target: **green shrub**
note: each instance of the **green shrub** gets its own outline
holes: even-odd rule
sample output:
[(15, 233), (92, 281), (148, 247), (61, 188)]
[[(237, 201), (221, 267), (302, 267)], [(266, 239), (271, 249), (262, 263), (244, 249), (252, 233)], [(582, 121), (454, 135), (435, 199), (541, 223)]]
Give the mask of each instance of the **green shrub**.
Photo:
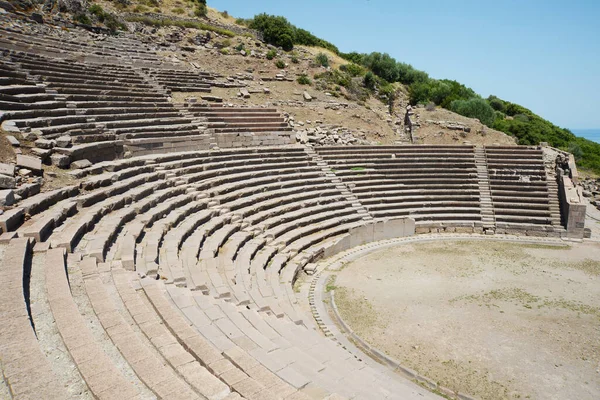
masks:
[(179, 7), (175, 8), (174, 7), (171, 11), (176, 14), (181, 14), (185, 13), (184, 9)]
[(492, 108), (497, 111), (504, 112), (505, 110), (505, 104), (502, 100), (495, 96), (489, 96), (487, 100)]
[(256, 16), (250, 21), (249, 26), (250, 28), (255, 29), (262, 33), (265, 41), (270, 44), (281, 47), (286, 51), (290, 51), (293, 47), (293, 42), (292, 38), (294, 34), (292, 26), (285, 17), (267, 15), (263, 13)]
[(584, 153), (580, 145), (574, 142), (572, 142), (568, 144), (568, 148), (567, 149), (569, 153), (573, 154), (574, 157), (576, 161), (579, 161), (584, 155)]
[(263, 13), (256, 16), (247, 22), (247, 26), (262, 33), (265, 41), (270, 44), (281, 47), (286, 51), (290, 51), (295, 44), (317, 47), (323, 47), (335, 53), (339, 52), (336, 46), (326, 41), (315, 36), (306, 30), (298, 28), (293, 25), (284, 17), (270, 15)]
[(247, 24), (246, 20), (242, 18), (237, 18), (235, 22), (238, 25), (242, 26), (246, 26)]
[(228, 55), (229, 53), (229, 49), (227, 48), (222, 48), (221, 50), (220, 48), (220, 53), (223, 55)]
[(302, 85), (309, 85), (311, 84), (311, 80), (309, 78), (306, 74), (302, 74), (297, 78), (297, 82)]
[(327, 67), (330, 65), (328, 56), (327, 55), (323, 53), (319, 53), (316, 57), (315, 60), (318, 66)]
[(219, 42), (218, 41), (218, 46), (221, 47), (230, 47), (231, 45), (231, 40), (229, 39), (225, 39)]
[(86, 25), (90, 25), (91, 23), (91, 21), (87, 15), (83, 13), (79, 13), (74, 15), (73, 18), (74, 21), (80, 24)]
[(517, 114), (513, 116), (514, 119), (523, 122), (529, 122), (529, 117), (527, 115), (523, 114)]
[(273, 49), (272, 49), (268, 51), (266, 55), (267, 59), (270, 60), (274, 59), (277, 55), (277, 51)]
[(100, 17), (104, 15), (104, 11), (102, 7), (98, 4), (92, 4), (88, 9), (91, 14)]
[(238, 44), (235, 48), (236, 50), (237, 51), (239, 52), (245, 49), (245, 47), (243, 43)]
[(376, 80), (374, 75), (373, 72), (370, 71), (366, 73), (363, 80), (363, 83), (365, 87), (372, 90), (375, 89)]
[(148, 7), (144, 5), (139, 4), (134, 7), (133, 12), (143, 13), (148, 11)]
[(299, 59), (296, 55), (292, 55), (291, 58), (291, 62), (295, 64), (298, 64), (299, 63)]
[(464, 116), (471, 118), (477, 118), (482, 123), (490, 127), (494, 124), (495, 118), (495, 111), (486, 100), (479, 98), (473, 98), (466, 100), (456, 100), (451, 103), (450, 110)]
[(224, 10), (226, 11), (222, 11), (220, 14), (225, 18), (229, 18), (229, 16), (228, 11)]
[(207, 9), (206, 4), (200, 4), (202, 3), (198, 4), (197, 4), (195, 9), (194, 11), (194, 15), (197, 17), (206, 17), (207, 15)]
[(351, 77), (355, 77), (362, 76), (365, 74), (365, 69), (362, 67), (353, 63), (349, 63), (351, 64), (345, 64), (340, 66), (340, 70), (348, 73)]
[(284, 69), (286, 66), (285, 62), (283, 60), (279, 59), (278, 59), (275, 64), (277, 68), (282, 69)]

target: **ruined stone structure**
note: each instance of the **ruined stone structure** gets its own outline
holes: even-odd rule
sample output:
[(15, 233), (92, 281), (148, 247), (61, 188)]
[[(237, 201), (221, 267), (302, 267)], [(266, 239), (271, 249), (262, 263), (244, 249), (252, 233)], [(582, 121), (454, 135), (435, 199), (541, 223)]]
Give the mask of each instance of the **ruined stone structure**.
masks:
[[(315, 147), (292, 144), (292, 132), (275, 108), (235, 108), (204, 100), (177, 107), (168, 98), (175, 91), (207, 92), (222, 78), (206, 72), (169, 64), (133, 38), (107, 39), (99, 46), (64, 32), (32, 38), (15, 27), (0, 29), (0, 105), (3, 128), (18, 137), (34, 137), (40, 160), (66, 166), (78, 160), (90, 160), (91, 164), (76, 164), (72, 172), (82, 183), (49, 191), (21, 191), (19, 200), (0, 215), (0, 275), (5, 288), (0, 293), (0, 358), (5, 382), (13, 398), (71, 399), (37, 340), (31, 314), (28, 284), (34, 256), (44, 268), (43, 283), (49, 307), (71, 362), (95, 399), (171, 398), (210, 399), (437, 398), (423, 388), (361, 360), (316, 330), (313, 318), (302, 309), (292, 286), (302, 271), (314, 273), (314, 261), (369, 242), (428, 232), (452, 232), (561, 237), (582, 237), (581, 215), (570, 180), (545, 168), (540, 147), (411, 146)], [(72, 292), (72, 273), (83, 280), (82, 293), (94, 314), (83, 316)], [(128, 379), (102, 346), (112, 347), (136, 377)], [(90, 317), (107, 338), (102, 344), (89, 326)]]

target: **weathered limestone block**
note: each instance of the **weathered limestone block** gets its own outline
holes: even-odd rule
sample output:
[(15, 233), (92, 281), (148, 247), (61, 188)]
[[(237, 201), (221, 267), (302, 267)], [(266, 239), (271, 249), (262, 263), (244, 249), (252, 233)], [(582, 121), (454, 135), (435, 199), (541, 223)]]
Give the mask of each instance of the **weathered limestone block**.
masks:
[(9, 189), (7, 190), (0, 190), (0, 206), (11, 206), (15, 201), (14, 191)]
[(43, 169), (41, 159), (35, 157), (23, 155), (17, 155), (17, 166), (25, 168), (31, 170), (36, 173), (42, 173)]
[(36, 147), (43, 149), (51, 149), (55, 146), (56, 142), (54, 140), (50, 140), (41, 138), (39, 139), (38, 139), (33, 143), (37, 146)]
[(20, 143), (15, 137), (11, 135), (7, 135), (6, 138), (11, 145), (11, 146), (16, 147), (20, 147)]
[(0, 174), (4, 175), (11, 176), (11, 177), (15, 175), (15, 168), (13, 165), (4, 163), (0, 163)]
[(66, 135), (64, 136), (62, 136), (56, 139), (56, 146), (61, 147), (67, 147), (71, 144), (72, 140), (72, 139), (70, 136)]
[(66, 155), (60, 154), (54, 154), (50, 156), (52, 164), (52, 165), (56, 166), (60, 168), (68, 168), (70, 164), (70, 157)]
[(14, 177), (0, 174), (0, 189), (12, 189), (16, 187), (16, 180)]
[(71, 163), (71, 168), (77, 169), (81, 169), (90, 167), (93, 165), (92, 164), (89, 160), (85, 159), (81, 159), (83, 160), (78, 160)]

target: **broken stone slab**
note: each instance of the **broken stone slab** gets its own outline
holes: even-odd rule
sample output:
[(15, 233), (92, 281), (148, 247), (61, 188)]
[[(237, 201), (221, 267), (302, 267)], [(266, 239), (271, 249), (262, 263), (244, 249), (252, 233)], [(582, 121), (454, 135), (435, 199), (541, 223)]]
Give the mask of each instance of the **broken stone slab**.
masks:
[(21, 138), (24, 140), (29, 141), (33, 141), (37, 139), (38, 137), (36, 134), (31, 131), (29, 132), (21, 132)]
[(66, 135), (64, 136), (62, 136), (56, 139), (56, 146), (61, 147), (68, 147), (70, 144), (71, 146), (72, 139), (70, 136)]
[(15, 169), (14, 165), (4, 163), (0, 163), (0, 174), (12, 177), (15, 175)]
[(244, 98), (250, 98), (250, 94), (247, 88), (241, 88), (240, 91), (241, 96)]
[(35, 141), (34, 143), (36, 147), (43, 149), (51, 149), (55, 146), (56, 142), (55, 141), (41, 138), (36, 140)]
[(49, 158), (53, 151), (52, 149), (46, 149), (36, 148), (32, 148), (31, 151), (43, 161), (41, 162), (44, 162)]
[(202, 99), (206, 101), (213, 102), (222, 103), (223, 101), (224, 100), (220, 97), (214, 96), (201, 96)]
[(76, 169), (80, 169), (87, 168), (92, 166), (92, 164), (89, 160), (85, 159), (81, 159), (83, 160), (78, 160), (71, 163), (71, 168)]
[(14, 191), (10, 189), (5, 189), (7, 190), (0, 190), (0, 206), (10, 206), (14, 204), (15, 200)]
[(42, 173), (43, 171), (42, 162), (40, 158), (30, 156), (22, 155), (17, 155), (17, 166), (25, 168), (31, 170), (36, 173)]
[(56, 166), (60, 168), (68, 168), (70, 164), (70, 157), (66, 155), (60, 154), (54, 154), (50, 157), (52, 165)]
[(11, 135), (7, 135), (6, 138), (11, 145), (11, 146), (16, 147), (20, 147), (20, 143), (15, 137)]
[(16, 186), (16, 180), (14, 177), (0, 174), (0, 189), (14, 189)]
[(40, 193), (41, 188), (41, 184), (39, 183), (29, 183), (20, 186), (16, 189), (15, 190), (15, 198), (19, 197), (20, 198), (25, 198), (30, 197), (36, 194)]
[(303, 92), (303, 97), (305, 101), (312, 101), (313, 97), (306, 91)]

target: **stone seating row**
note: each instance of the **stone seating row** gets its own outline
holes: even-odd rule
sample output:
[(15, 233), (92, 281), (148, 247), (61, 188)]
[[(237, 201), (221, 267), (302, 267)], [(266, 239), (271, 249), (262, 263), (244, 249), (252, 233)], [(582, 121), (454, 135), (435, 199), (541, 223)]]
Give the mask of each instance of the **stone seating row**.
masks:
[[(315, 149), (318, 155), (330, 168), (374, 217), (391, 216), (413, 216), (419, 225), (442, 226), (467, 226), (480, 227), (482, 221), (477, 210), (485, 208), (480, 197), (487, 189), (492, 220), (501, 233), (509, 231), (513, 233), (542, 231), (546, 235), (558, 235), (562, 229), (557, 185), (549, 176), (544, 164), (542, 150), (535, 147), (485, 146), (483, 164), (474, 156), (473, 146), (396, 146), (324, 147)], [(481, 169), (486, 172), (482, 176)]]
[(324, 147), (316, 149), (317, 155), (349, 189), (363, 206), (375, 217), (405, 216), (414, 218), (417, 225), (426, 226), (433, 222), (456, 226), (476, 227), (481, 225), (481, 216), (479, 198), (479, 186), (473, 148), (468, 146), (361, 146), (357, 148)]
[[(352, 196), (339, 186), (337, 176), (301, 147), (241, 150), (226, 150), (148, 156), (90, 167), (80, 173), (87, 176), (78, 189), (51, 196), (38, 206), (31, 202), (32, 222), (18, 221), (9, 229), (21, 236), (40, 220), (54, 221), (38, 239), (52, 249), (47, 254), (64, 257), (62, 246), (74, 255), (66, 260), (82, 270), (93, 308), (108, 337), (147, 388), (158, 395), (163, 382), (146, 380), (149, 375), (176, 378), (167, 380), (192, 396), (230, 396), (228, 389), (247, 398), (326, 398), (331, 392), (361, 398), (405, 398), (407, 388), (365, 365), (311, 330), (312, 322), (304, 317), (292, 287), (301, 269), (337, 247), (353, 245), (351, 231), (375, 226), (359, 212)], [(413, 202), (397, 201), (401, 207), (410, 209), (419, 203), (420, 190), (432, 190), (428, 200), (433, 207), (412, 211), (430, 214), (433, 221), (453, 221), (442, 210), (465, 206), (479, 195), (477, 188), (449, 193), (435, 181), (413, 191)], [(402, 189), (398, 190), (394, 179), (424, 179), (410, 174), (396, 174), (391, 183), (380, 186), (403, 197)], [(123, 321), (134, 321), (140, 328), (134, 335)], [(373, 206), (388, 204), (369, 191)], [(117, 288), (121, 300), (111, 297), (112, 305), (103, 300)], [(210, 392), (203, 392), (202, 378), (210, 380)], [(161, 323), (160, 339), (151, 340)], [(127, 310), (119, 317), (113, 312)], [(460, 179), (469, 179), (470, 171)]]
[[(10, 130), (26, 132), (33, 131), (45, 139), (53, 139), (68, 133), (74, 144), (80, 145), (77, 149), (61, 151), (71, 157), (71, 161), (92, 156), (91, 161), (114, 158), (122, 151), (123, 145), (132, 147), (133, 152), (140, 147), (147, 149), (168, 141), (163, 138), (174, 138), (176, 141), (170, 150), (189, 148), (190, 141), (197, 148), (207, 148), (214, 141), (206, 136), (190, 138), (201, 135), (194, 117), (185, 116), (168, 101), (167, 96), (156, 89), (130, 68), (92, 64), (87, 65), (46, 59), (42, 57), (26, 54), (13, 54), (13, 66), (29, 72), (28, 79), (37, 74), (35, 78), (45, 83), (28, 86), (39, 93), (20, 94), (24, 99), (11, 99), (11, 106), (6, 109), (16, 109), (3, 115), (4, 120), (10, 119)], [(93, 143), (98, 141), (115, 143), (99, 157), (93, 157), (94, 152), (100, 155)], [(15, 100), (44, 103), (43, 108), (14, 106)], [(5, 87), (12, 90), (20, 90), (23, 86), (11, 86)], [(128, 142), (119, 143), (122, 138)], [(163, 140), (148, 142), (159, 138)], [(86, 77), (83, 83), (81, 77)]]
[(205, 118), (208, 123), (208, 128), (217, 133), (256, 132), (287, 132), (292, 130), (275, 108), (268, 108), (222, 107), (222, 105), (209, 105), (191, 104), (186, 108), (189, 112), (198, 117)]
[(12, 239), (0, 257), (0, 274), (4, 287), (0, 294), (0, 355), (3, 377), (10, 390), (9, 394), (12, 398), (25, 399), (47, 398), (56, 400), (69, 398), (65, 389), (59, 385), (50, 361), (45, 356), (37, 341), (36, 335), (30, 318), (29, 280), (31, 268), (32, 244), (29, 238)]
[[(118, 39), (106, 36), (102, 41), (92, 40), (87, 31), (78, 29), (74, 32), (60, 31), (42, 26), (42, 29), (46, 28), (44, 33), (33, 36), (22, 29), (8, 26), (13, 21), (3, 15), (2, 17), (6, 24), (0, 24), (3, 41), (12, 43), (21, 48), (38, 49), (54, 52), (58, 54), (69, 52), (75, 54), (81, 54), (111, 57), (118, 59), (124, 58), (135, 61), (157, 62), (158, 58), (155, 51), (142, 42), (121, 35)], [(36, 29), (40, 29), (40, 25), (35, 25)]]
[(175, 70), (161, 69), (146, 69), (142, 68), (142, 70), (151, 76), (162, 86), (172, 91), (181, 92), (211, 92), (211, 82), (214, 80), (214, 76), (206, 72), (198, 71)]
[[(156, 226), (159, 233), (164, 233), (165, 225), (157, 222), (153, 224), (151, 228), (147, 231), (144, 240), (150, 236), (152, 236), (152, 232), (154, 232)], [(186, 211), (187, 207), (183, 206), (177, 209), (177, 213), (181, 211), (185, 216), (189, 210)], [(177, 220), (182, 219), (179, 217), (173, 218), (172, 213), (168, 213), (165, 219), (170, 220)], [(217, 242), (222, 243), (228, 235), (223, 235)], [(221, 224), (217, 223), (213, 225), (220, 230)], [(212, 231), (215, 232), (218, 230), (207, 229), (208, 234)], [(163, 264), (162, 259), (160, 263), (161, 269), (164, 264)], [(159, 240), (153, 239), (151, 241), (160, 242), (160, 238)], [(214, 240), (208, 239), (207, 242), (214, 242)], [(167, 243), (170, 241), (167, 239), (162, 243)], [(170, 226), (172, 223), (166, 223), (166, 226)], [(219, 236), (218, 232), (212, 238)], [(177, 279), (173, 279), (174, 283), (178, 281)], [(101, 229), (100, 225), (98, 225), (98, 229)], [(219, 247), (218, 243), (214, 245)], [(188, 217), (187, 220), (191, 220)], [(185, 248), (189, 248), (186, 245)], [(166, 281), (169, 282), (170, 279)], [(213, 280), (215, 279), (213, 276)], [(129, 230), (126, 231), (129, 232)]]
[[(127, 342), (123, 341), (122, 335), (125, 333), (120, 330), (116, 330), (114, 334), (111, 333), (113, 333), (113, 329), (111, 328), (107, 328), (107, 332), (109, 333), (109, 336), (117, 342), (121, 344), (122, 345), (120, 346), (125, 346)], [(252, 386), (249, 380), (248, 385), (242, 385), (236, 380), (239, 378), (239, 374), (234, 374), (231, 378), (231, 384), (234, 385), (240, 385), (239, 391), (249, 390), (252, 390)], [(102, 228), (112, 224), (111, 219), (111, 215), (109, 215), (101, 220), (99, 223), (96, 223), (96, 227), (99, 229), (103, 229)], [(147, 373), (148, 369), (143, 369), (145, 368), (149, 368), (153, 365), (152, 364), (149, 360), (142, 366), (138, 366), (138, 364), (132, 362), (132, 364), (136, 366), (140, 371), (141, 375), (145, 370)], [(106, 186), (101, 186), (101, 182), (106, 181), (102, 178), (98, 178), (94, 180), (99, 183), (95, 183), (91, 182), (90, 183), (87, 187), (92, 188), (103, 188)], [(164, 388), (160, 386), (158, 388), (154, 387), (153, 386), (154, 390), (167, 390), (166, 385)], [(80, 202), (83, 205), (89, 205), (88, 200), (82, 200), (84, 201)], [(161, 382), (158, 381), (152, 381), (153, 384), (157, 384)], [(113, 320), (107, 320), (106, 323), (115, 323), (113, 322), (115, 321), (111, 322)], [(244, 388), (249, 385), (250, 385), (251, 389), (246, 389)], [(122, 352), (126, 352), (129, 350), (127, 350), (123, 347), (123, 348)], [(56, 251), (60, 252), (62, 250), (58, 247)], [(267, 397), (260, 396), (256, 398), (269, 398)], [(94, 239), (93, 239), (88, 242), (93, 244)], [(102, 308), (102, 301), (99, 306), (101, 310)], [(157, 365), (154, 365), (153, 369), (157, 369)], [(132, 357), (133, 357), (133, 353), (129, 353)], [(91, 388), (94, 392), (95, 393), (96, 393), (93, 388)], [(104, 196), (101, 196), (97, 198), (101, 198)], [(126, 169), (125, 169), (121, 171), (126, 171)], [(137, 351), (135, 354), (139, 354)], [(147, 208), (150, 209), (149, 205)], [(159, 214), (161, 212), (159, 211), (158, 211)], [(126, 329), (124, 328), (119, 328), (122, 329)], [(140, 169), (139, 166), (138, 169)], [(119, 210), (116, 211), (119, 212)], [(295, 392), (295, 390), (292, 391)], [(128, 174), (123, 174), (126, 175)], [(125, 209), (120, 209), (123, 210)], [(55, 250), (50, 250), (53, 251)], [(94, 259), (96, 258), (91, 258)], [(64, 278), (64, 273), (63, 276)], [(223, 397), (218, 397), (221, 398)]]
[(504, 148), (486, 147), (485, 152), (488, 166), (490, 187), (496, 221), (504, 226), (514, 224), (515, 228), (527, 226), (531, 229), (535, 226), (551, 228), (558, 233), (562, 230), (558, 200), (556, 182), (552, 182), (545, 169), (542, 150), (533, 148)]

